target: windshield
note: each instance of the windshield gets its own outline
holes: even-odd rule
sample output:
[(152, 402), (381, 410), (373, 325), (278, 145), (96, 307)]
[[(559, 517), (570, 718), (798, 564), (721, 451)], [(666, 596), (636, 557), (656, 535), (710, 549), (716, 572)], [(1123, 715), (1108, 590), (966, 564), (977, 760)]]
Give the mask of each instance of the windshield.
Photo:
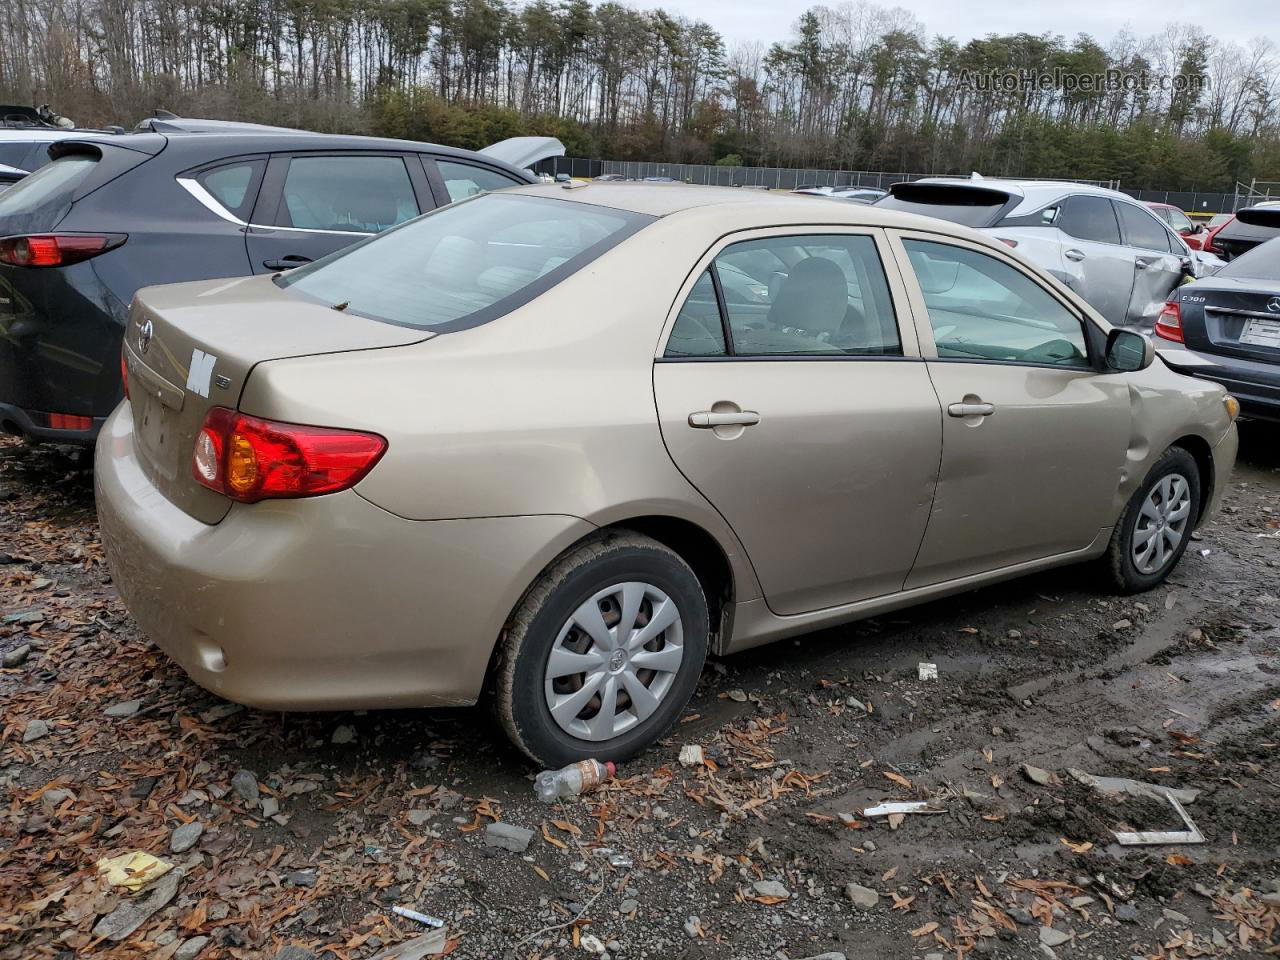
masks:
[(1275, 282), (1280, 282), (1280, 236), (1253, 248), (1232, 260), (1218, 271), (1216, 276), (1238, 279), (1254, 279)]
[(441, 208), (276, 279), (278, 284), (315, 300), (369, 318), (401, 325), (446, 332), (488, 322), (535, 298), (654, 219), (644, 215), (571, 201), (520, 195), (485, 194)]

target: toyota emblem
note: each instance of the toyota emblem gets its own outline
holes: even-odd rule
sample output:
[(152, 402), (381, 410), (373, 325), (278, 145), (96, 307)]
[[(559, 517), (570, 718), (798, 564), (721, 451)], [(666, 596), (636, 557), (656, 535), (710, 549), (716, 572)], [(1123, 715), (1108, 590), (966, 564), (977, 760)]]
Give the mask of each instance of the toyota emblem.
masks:
[(1280, 297), (1272, 297), (1267, 304), (1267, 309), (1272, 312), (1280, 313)]
[(142, 323), (139, 327), (137, 339), (138, 350), (140, 354), (146, 354), (153, 335), (153, 326), (151, 320), (149, 319)]

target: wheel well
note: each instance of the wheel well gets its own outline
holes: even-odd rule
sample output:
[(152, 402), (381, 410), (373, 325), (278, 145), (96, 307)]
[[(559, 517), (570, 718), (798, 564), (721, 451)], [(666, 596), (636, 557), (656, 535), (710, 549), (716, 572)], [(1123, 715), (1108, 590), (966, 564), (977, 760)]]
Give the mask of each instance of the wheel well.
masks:
[(1202, 519), (1211, 500), (1215, 484), (1214, 465), (1211, 446), (1202, 438), (1191, 434), (1174, 442), (1171, 446), (1182, 448), (1193, 457), (1200, 472), (1200, 502), (1197, 516), (1198, 520)]
[(607, 533), (611, 530), (630, 530), (656, 540), (680, 555), (690, 566), (698, 577), (708, 604), (708, 619), (712, 632), (710, 651), (719, 651), (729, 634), (730, 626), (728, 616), (732, 609), (734, 590), (732, 571), (729, 561), (720, 545), (713, 536), (692, 522), (667, 516), (642, 516), (615, 523), (601, 529), (601, 533)]

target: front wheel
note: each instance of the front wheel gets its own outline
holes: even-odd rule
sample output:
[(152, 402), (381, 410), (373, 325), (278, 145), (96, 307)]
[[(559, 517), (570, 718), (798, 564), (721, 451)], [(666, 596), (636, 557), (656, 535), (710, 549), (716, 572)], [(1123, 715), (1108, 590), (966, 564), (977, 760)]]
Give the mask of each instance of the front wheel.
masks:
[(619, 533), (582, 545), (553, 564), (530, 590), (511, 619), (496, 672), (496, 713), (512, 742), (537, 763), (554, 768), (582, 759), (623, 760), (639, 752), (666, 733), (694, 692), (706, 655), (709, 631), (707, 602), (697, 576), (679, 555), (653, 540), (631, 533)]
[(1152, 589), (1165, 579), (1183, 555), (1198, 518), (1200, 499), (1200, 480), (1199, 469), (1193, 457), (1181, 447), (1171, 447), (1158, 459), (1139, 488), (1129, 500), (1114, 530), (1106, 558), (1107, 567), (1112, 580), (1121, 593), (1135, 593)]

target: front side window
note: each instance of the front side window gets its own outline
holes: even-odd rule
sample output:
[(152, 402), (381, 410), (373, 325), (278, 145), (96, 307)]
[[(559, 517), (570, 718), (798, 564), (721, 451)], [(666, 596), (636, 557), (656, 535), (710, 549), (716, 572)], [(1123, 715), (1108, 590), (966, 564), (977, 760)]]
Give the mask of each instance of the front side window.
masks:
[(439, 160), (436, 165), (443, 179), (451, 203), (484, 192), (520, 185), (520, 181), (486, 168), (460, 162)]
[(1168, 232), (1164, 225), (1146, 210), (1135, 205), (1127, 203), (1116, 203), (1128, 245), (1163, 252), (1170, 252), (1171, 248)]
[(995, 257), (966, 248), (928, 241), (904, 239), (904, 245), (923, 293), (939, 358), (997, 361), (1087, 368), (1088, 354), (1082, 322), (1032, 278)]
[[(901, 356), (902, 349), (885, 273), (872, 236), (804, 235), (764, 238), (733, 243), (720, 252), (712, 265), (721, 286), (732, 354), (739, 356), (780, 356), (837, 355)], [(707, 286), (700, 280), (681, 312), (695, 309), (691, 302), (706, 303)], [(698, 306), (701, 327), (711, 324), (704, 307)], [(667, 355), (679, 355), (669, 343)]]
[(239, 219), (247, 221), (257, 196), (257, 189), (265, 163), (261, 158), (230, 163), (207, 170), (196, 175), (195, 179), (219, 204)]
[(290, 161), (277, 221), (281, 226), (355, 233), (375, 233), (418, 215), (418, 206), (404, 162), (401, 158), (386, 156), (319, 156), (315, 157), (294, 157)]
[(1175, 232), (1188, 234), (1194, 232), (1194, 225), (1188, 217), (1180, 210), (1172, 209), (1166, 211), (1168, 222)]
[(563, 280), (648, 223), (652, 217), (588, 204), (540, 197), (493, 194), (440, 208), (429, 214), (276, 278), (278, 285), (330, 306), (344, 303), (345, 312), (387, 322), (441, 332), (473, 326), (502, 316)]
[(1120, 244), (1120, 231), (1111, 201), (1105, 197), (1073, 196), (1064, 203), (1058, 227), (1070, 236), (1082, 240), (1113, 244)]

